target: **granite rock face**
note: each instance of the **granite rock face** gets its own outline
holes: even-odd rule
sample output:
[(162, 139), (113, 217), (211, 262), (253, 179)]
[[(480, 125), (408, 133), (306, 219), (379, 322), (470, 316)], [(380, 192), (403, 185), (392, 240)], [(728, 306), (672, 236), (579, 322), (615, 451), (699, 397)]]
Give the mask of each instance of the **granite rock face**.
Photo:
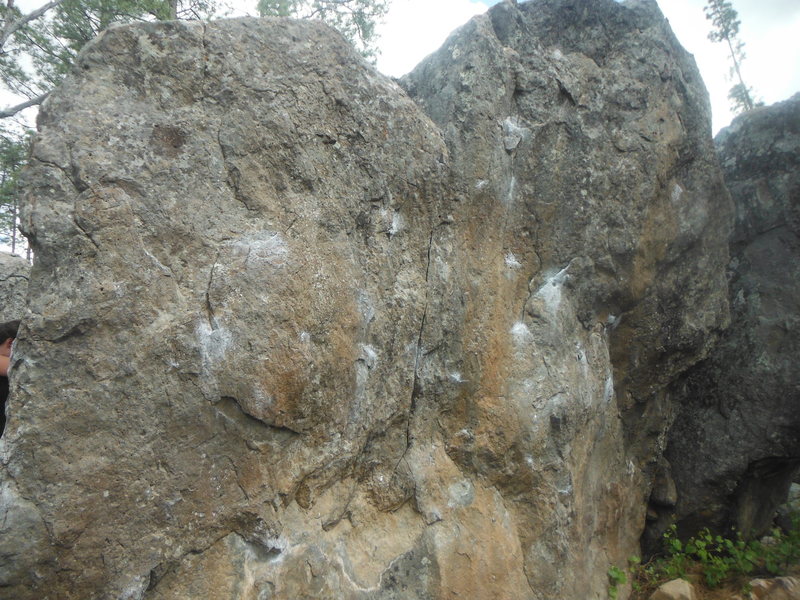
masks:
[(236, 20), (206, 25), (182, 22), (110, 29), (84, 51), (74, 74), (45, 104), (26, 184), (25, 226), (36, 253), (29, 293), (29, 314), (13, 386), (20, 405), (2, 442), (2, 511), (16, 511), (8, 535), (0, 539), (0, 583), (14, 598), (505, 598), (560, 599), (605, 597), (607, 567), (635, 554), (671, 410), (665, 386), (703, 356), (728, 317), (724, 270), (731, 211), (711, 147), (708, 102), (695, 67), (652, 2), (542, 0), (529, 4), (504, 3), (466, 25), (398, 86), (355, 57), (339, 36), (319, 24), (277, 20)]
[[(577, 2), (541, 1), (514, 6), (505, 2), (453, 35), (440, 50), (402, 81), (445, 133), (464, 216), (447, 230), (456, 240), (456, 258), (442, 259), (456, 271), (451, 286), (465, 297), (463, 312), (449, 328), (446, 348), (469, 349), (467, 357), (450, 359), (465, 380), (481, 383), (439, 420), (450, 437), (447, 451), (460, 468), (482, 474), (497, 471), (495, 487), (514, 500), (526, 555), (526, 573), (533, 590), (548, 590), (542, 597), (577, 598), (606, 586), (604, 561), (623, 563), (639, 550), (629, 536), (643, 525), (652, 483), (660, 497), (661, 457), (673, 411), (666, 385), (708, 349), (728, 317), (723, 270), (732, 212), (711, 149), (706, 96), (691, 58), (680, 48), (653, 3)], [(481, 431), (486, 420), (501, 423), (502, 434)], [(437, 296), (453, 295), (444, 285)]]
[(690, 532), (703, 525), (734, 526), (747, 534), (758, 534), (771, 524), (775, 508), (784, 501), (793, 475), (800, 464), (800, 375), (796, 364), (800, 351), (800, 97), (743, 114), (715, 138), (725, 179), (735, 204), (736, 224), (730, 243), (729, 290), (733, 323), (709, 358), (698, 365), (676, 386), (676, 395), (683, 405), (671, 433), (667, 454), (679, 496), (675, 512), (683, 529)]

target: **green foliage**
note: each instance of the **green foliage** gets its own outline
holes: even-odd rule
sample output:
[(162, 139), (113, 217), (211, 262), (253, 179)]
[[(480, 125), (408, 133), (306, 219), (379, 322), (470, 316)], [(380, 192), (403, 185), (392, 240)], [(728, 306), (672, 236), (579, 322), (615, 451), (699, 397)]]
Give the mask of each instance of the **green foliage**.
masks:
[(296, 2), (293, 0), (259, 0), (257, 8), (261, 16), (272, 16), (285, 17), (292, 16)]
[(769, 574), (776, 575), (783, 574), (789, 566), (798, 563), (800, 559), (800, 514), (793, 514), (792, 519), (792, 529), (787, 533), (783, 533), (778, 529), (773, 530), (772, 535), (760, 544), (760, 548), (763, 555), (764, 567)]
[(740, 112), (754, 108), (753, 94), (752, 89), (745, 84), (741, 72), (741, 64), (745, 58), (744, 45), (738, 38), (740, 23), (737, 13), (729, 0), (708, 0), (704, 9), (706, 18), (711, 21), (713, 28), (707, 37), (713, 42), (725, 43), (728, 47), (730, 57), (732, 62), (729, 78), (739, 80), (731, 89), (728, 96), (732, 103), (735, 112)]
[(704, 8), (706, 18), (712, 22), (713, 30), (709, 33), (708, 38), (713, 42), (721, 42), (736, 38), (739, 32), (739, 27), (741, 23), (738, 19), (738, 13), (732, 6), (730, 0), (707, 0), (707, 4)]
[(376, 27), (388, 10), (388, 0), (259, 0), (257, 7), (261, 16), (278, 16), (322, 20), (335, 28), (367, 58), (374, 59), (376, 55)]
[(17, 232), (17, 183), (19, 175), (27, 159), (27, 151), (31, 132), (27, 132), (22, 136), (16, 136), (6, 133), (0, 134), (0, 243), (11, 246), (12, 252), (17, 250), (19, 246), (24, 246), (24, 240), (20, 238)]
[(664, 534), (665, 557), (640, 567), (639, 573), (647, 583), (652, 585), (661, 582), (679, 578), (686, 578), (691, 561), (685, 550), (683, 542), (676, 536), (676, 529), (674, 525)]
[(638, 588), (652, 589), (664, 582), (679, 578), (687, 578), (690, 573), (699, 574), (710, 589), (743, 577), (758, 574), (780, 575), (786, 573), (788, 567), (800, 561), (800, 516), (796, 515), (792, 518), (793, 526), (789, 533), (776, 529), (764, 540), (746, 540), (737, 532), (735, 539), (713, 534), (707, 529), (703, 529), (695, 536), (684, 542), (678, 539), (675, 524), (664, 533), (665, 555), (645, 565), (634, 564), (632, 568)]
[(741, 83), (737, 83), (730, 88), (728, 95), (728, 97), (731, 102), (735, 112), (740, 113), (750, 109), (747, 107), (758, 106), (763, 106), (763, 101), (753, 101), (754, 93), (752, 88)]
[(619, 585), (627, 583), (627, 577), (625, 571), (616, 566), (613, 565), (609, 567), (607, 572), (609, 583), (608, 593), (610, 600), (617, 600), (619, 592)]

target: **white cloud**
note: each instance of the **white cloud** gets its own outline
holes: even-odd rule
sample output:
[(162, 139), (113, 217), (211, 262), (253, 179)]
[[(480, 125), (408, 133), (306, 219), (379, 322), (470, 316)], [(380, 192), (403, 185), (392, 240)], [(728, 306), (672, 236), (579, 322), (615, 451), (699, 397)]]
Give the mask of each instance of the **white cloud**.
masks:
[[(746, 79), (751, 82), (757, 94), (763, 97), (764, 101), (768, 104), (785, 99), (800, 90), (800, 11), (796, 11), (794, 15), (775, 20), (770, 27), (752, 33), (743, 20), (742, 33), (747, 41), (745, 48), (747, 56), (744, 65)], [(749, 44), (751, 38), (755, 41)]]

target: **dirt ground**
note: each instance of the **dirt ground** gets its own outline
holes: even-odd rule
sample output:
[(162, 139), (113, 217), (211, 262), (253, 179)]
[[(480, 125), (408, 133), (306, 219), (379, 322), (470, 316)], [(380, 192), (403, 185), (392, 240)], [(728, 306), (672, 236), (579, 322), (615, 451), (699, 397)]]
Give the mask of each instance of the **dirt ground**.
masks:
[[(694, 585), (697, 593), (698, 600), (750, 600), (749, 593), (744, 591), (749, 581), (760, 578), (768, 579), (774, 577), (767, 575), (754, 575), (734, 580), (723, 586), (713, 589), (708, 588), (703, 582), (702, 577), (697, 574), (690, 574), (688, 578)], [(655, 591), (655, 587), (648, 587), (632, 594), (629, 600), (648, 600), (651, 594)], [(787, 576), (800, 577), (800, 563), (791, 567), (783, 576)]]

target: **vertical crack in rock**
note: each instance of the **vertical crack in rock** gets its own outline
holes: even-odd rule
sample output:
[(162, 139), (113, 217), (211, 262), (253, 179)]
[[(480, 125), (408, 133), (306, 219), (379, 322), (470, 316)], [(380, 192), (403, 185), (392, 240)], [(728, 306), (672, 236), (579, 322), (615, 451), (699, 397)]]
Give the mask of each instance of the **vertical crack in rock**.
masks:
[[(574, 11), (574, 3), (543, 0), (515, 5), (506, 2), (472, 21), (400, 82), (445, 133), (453, 166), (466, 181), (498, 179), (491, 202), (485, 192), (475, 194), (476, 206), (460, 207), (476, 221), (489, 218), (515, 232), (537, 231), (534, 243), (540, 270), (572, 262), (573, 279), (565, 286), (556, 273), (539, 271), (517, 295), (498, 289), (481, 296), (479, 273), (492, 271), (470, 254), (458, 257), (480, 303), (466, 338), (473, 344), (481, 385), (452, 418), (451, 455), (489, 479), (526, 489), (515, 495), (538, 507), (533, 512), (522, 501), (515, 504), (516, 521), (526, 545), (524, 570), (537, 593), (550, 598), (586, 597), (603, 586), (604, 561), (623, 560), (637, 548), (637, 533), (630, 526), (597, 545), (603, 521), (644, 522), (640, 500), (648, 485), (647, 467), (662, 449), (647, 432), (663, 429), (671, 410), (658, 400), (670, 380), (705, 353), (725, 322), (724, 280), (725, 250), (719, 242), (728, 227), (730, 210), (711, 156), (707, 102), (691, 59), (676, 43), (654, 3), (591, 2)], [(612, 357), (575, 360), (574, 343), (586, 343), (619, 304), (625, 304), (627, 318), (614, 329)], [(622, 432), (591, 399), (607, 398), (610, 362), (616, 371), (621, 411), (630, 415)], [(518, 320), (521, 351), (507, 357), (491, 326), (515, 329), (509, 319)], [(693, 195), (665, 203), (663, 188), (677, 171), (692, 183)], [(547, 460), (553, 467), (544, 474), (519, 467), (514, 452)], [(499, 241), (473, 224), (475, 254)], [(525, 144), (519, 126), (536, 123), (535, 143)], [(558, 490), (570, 490), (567, 505), (575, 518), (566, 518)], [(537, 328), (524, 326), (530, 310), (541, 313)], [(580, 577), (564, 580), (565, 564), (573, 564)], [(531, 413), (531, 397), (538, 389), (544, 398)], [(647, 147), (641, 143), (643, 133), (657, 142)], [(465, 436), (460, 431), (465, 420), (472, 426)], [(617, 465), (633, 465), (632, 477)], [(551, 568), (544, 555), (561, 564)], [(554, 501), (538, 502), (543, 492)]]
[(247, 211), (255, 211), (256, 209), (250, 205), (241, 191), (241, 174), (238, 168), (232, 164), (228, 156), (224, 145), (220, 137), (221, 136), (222, 126), (219, 127), (216, 138), (227, 174), (227, 176), (225, 180), (235, 200), (242, 204)]
[(435, 227), (431, 229), (429, 237), (426, 259), (425, 280), (425, 296), (423, 312), (419, 328), (416, 345), (414, 371), (408, 417), (406, 425), (406, 448), (395, 467), (401, 462), (410, 448), (413, 441), (413, 436), (411, 432), (413, 419), (417, 408), (417, 400), (421, 391), (421, 387), (419, 371), (420, 367), (420, 360), (423, 356), (423, 352), (422, 339), (427, 319), (428, 307), (428, 296), (430, 288), (429, 281), (429, 274), (432, 257), (433, 238), (435, 231)]
[(211, 295), (215, 269), (219, 263), (219, 259), (221, 254), (221, 250), (218, 250), (212, 266), (209, 272), (208, 282), (205, 293), (205, 310), (209, 328), (213, 331), (218, 329), (218, 324), (213, 306), (211, 300)]

